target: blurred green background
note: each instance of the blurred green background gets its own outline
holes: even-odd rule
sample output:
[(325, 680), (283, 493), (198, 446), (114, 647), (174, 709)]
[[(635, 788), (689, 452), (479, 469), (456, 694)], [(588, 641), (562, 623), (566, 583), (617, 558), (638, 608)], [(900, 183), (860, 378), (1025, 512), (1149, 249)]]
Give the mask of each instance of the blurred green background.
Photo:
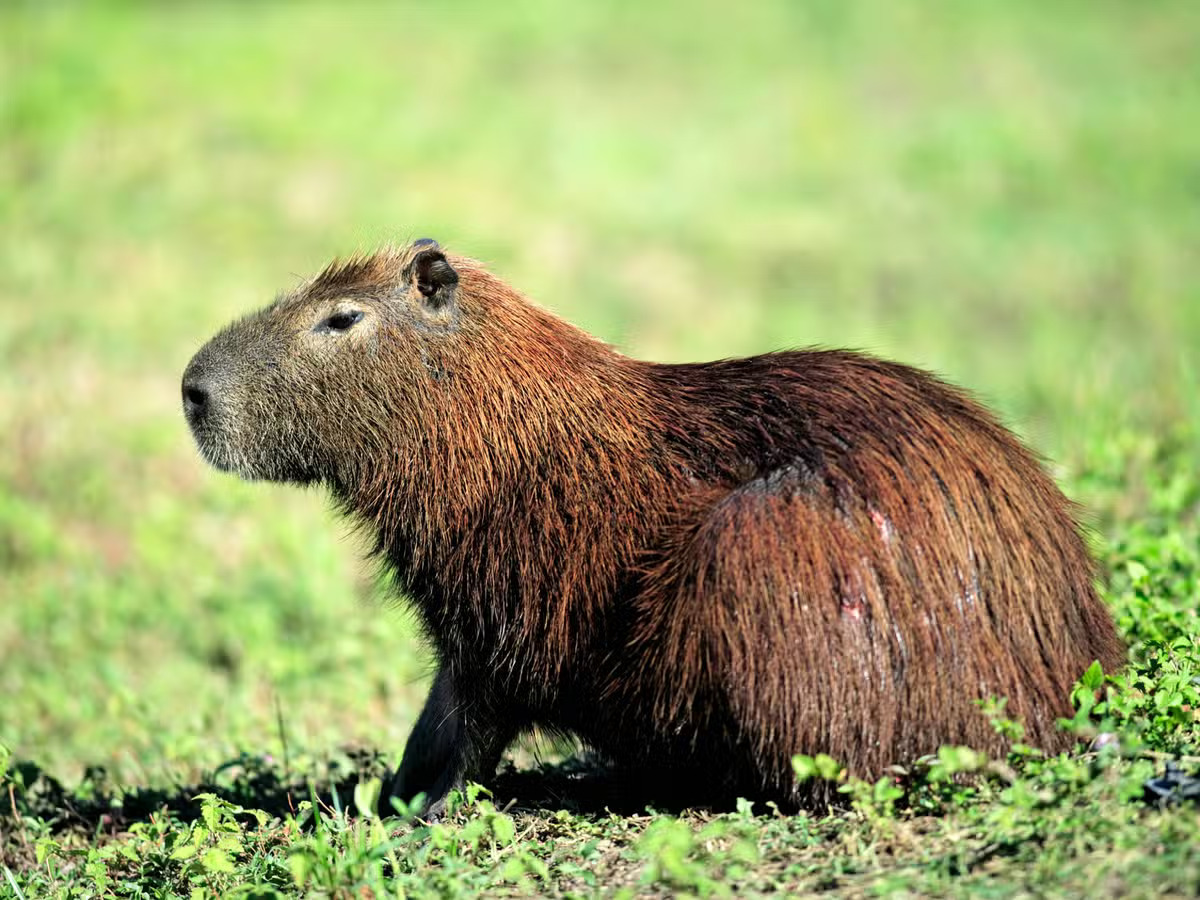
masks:
[(1144, 474), (1168, 455), (1175, 470), (1196, 471), (1200, 407), (1200, 3), (1091, 0), (949, 0), (920, 3), (762, 0), (736, 7), (726, 3), (4, 3), (0, 18), (0, 742), (69, 779), (93, 762), (138, 783), (188, 777), (241, 751), (281, 753), (280, 720), (294, 752), (320, 753), (346, 743), (398, 750), (421, 700), (428, 662), (404, 613), (381, 596), (361, 548), (316, 492), (242, 483), (207, 469), (194, 451), (179, 409), (179, 377), (192, 352), (228, 319), (264, 303), (337, 255), (425, 235), (481, 259), (537, 300), (633, 354), (664, 360), (700, 359), (811, 344), (860, 347), (934, 369), (977, 391), (1051, 460), (1068, 490), (1091, 509), (1102, 555), (1106, 530), (1145, 514)]

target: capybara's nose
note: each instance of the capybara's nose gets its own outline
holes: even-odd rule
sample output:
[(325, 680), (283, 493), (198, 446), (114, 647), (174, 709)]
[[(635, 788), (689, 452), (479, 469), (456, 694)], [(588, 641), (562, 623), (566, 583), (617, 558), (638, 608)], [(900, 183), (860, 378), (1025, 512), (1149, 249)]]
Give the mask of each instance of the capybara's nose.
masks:
[(210, 399), (210, 389), (201, 379), (193, 377), (185, 377), (182, 386), (183, 405), (185, 414), (189, 421), (193, 422), (201, 418), (208, 407)]

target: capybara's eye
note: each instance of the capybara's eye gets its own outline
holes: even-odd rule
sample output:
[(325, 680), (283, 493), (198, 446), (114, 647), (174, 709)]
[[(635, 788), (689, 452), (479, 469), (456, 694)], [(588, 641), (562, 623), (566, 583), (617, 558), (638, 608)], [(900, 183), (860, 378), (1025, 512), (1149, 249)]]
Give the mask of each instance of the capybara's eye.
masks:
[(319, 324), (316, 330), (332, 332), (345, 332), (363, 318), (363, 312), (355, 310), (334, 313)]

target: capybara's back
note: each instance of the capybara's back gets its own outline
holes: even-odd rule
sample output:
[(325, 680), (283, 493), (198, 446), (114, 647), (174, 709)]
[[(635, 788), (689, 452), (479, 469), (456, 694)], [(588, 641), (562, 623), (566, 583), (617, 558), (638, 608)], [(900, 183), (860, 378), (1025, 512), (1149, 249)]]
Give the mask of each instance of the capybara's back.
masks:
[(705, 364), (661, 365), (629, 359), (542, 310), (474, 263), (425, 241), (330, 269), (258, 314), (226, 329), (199, 352), (184, 377), (184, 407), (201, 448), (214, 464), (253, 478), (325, 483), (345, 510), (377, 535), (379, 554), (416, 606), (440, 667), (391, 789), (404, 800), (422, 791), (436, 816), (451, 788), (492, 775), (499, 755), (517, 733), (535, 725), (576, 734), (603, 756), (684, 802), (744, 796), (792, 805), (800, 798), (789, 761), (795, 753), (828, 753), (865, 778), (952, 742), (1004, 749), (977, 701), (1002, 696), (1032, 742), (1056, 750), (1070, 742), (1054, 722), (1070, 712), (1070, 686), (1094, 659), (1111, 671), (1123, 661), (1123, 647), (1094, 588), (1092, 565), (1070, 505), (1029, 451), (968, 396), (921, 371), (846, 351), (800, 351)]

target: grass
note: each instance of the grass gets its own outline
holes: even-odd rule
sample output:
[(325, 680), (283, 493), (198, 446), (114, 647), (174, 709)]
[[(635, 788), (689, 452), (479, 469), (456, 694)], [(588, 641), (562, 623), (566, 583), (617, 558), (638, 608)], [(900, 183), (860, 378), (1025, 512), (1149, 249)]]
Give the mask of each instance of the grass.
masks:
[[(537, 1), (512, 5), (13, 3), (0, 8), (0, 883), (0, 896), (444, 896), (619, 893), (1063, 896), (1194, 895), (1200, 887), (1200, 816), (1193, 805), (1160, 810), (1141, 801), (1142, 785), (1170, 756), (1200, 753), (1200, 360), (1200, 10), (1183, 0), (1143, 8), (1108, 0), (901, 3), (577, 4), (568, 9)], [(605, 814), (569, 798), (531, 810), (477, 793), (445, 825), (384, 825), (353, 812), (386, 761), (398, 753), (421, 701), (430, 661), (319, 494), (236, 482), (201, 465), (178, 412), (178, 377), (191, 354), (214, 329), (340, 253), (427, 234), (481, 258), (543, 303), (635, 355), (677, 361), (812, 344), (855, 346), (933, 368), (976, 390), (1042, 453), (1092, 519), (1105, 594), (1134, 650), (1124, 676), (1080, 691), (1077, 728), (1119, 732), (1122, 747), (1052, 759), (1019, 752), (969, 784), (946, 776), (983, 763), (955, 750), (898, 786), (846, 784), (848, 808), (825, 816)]]

